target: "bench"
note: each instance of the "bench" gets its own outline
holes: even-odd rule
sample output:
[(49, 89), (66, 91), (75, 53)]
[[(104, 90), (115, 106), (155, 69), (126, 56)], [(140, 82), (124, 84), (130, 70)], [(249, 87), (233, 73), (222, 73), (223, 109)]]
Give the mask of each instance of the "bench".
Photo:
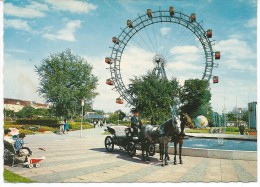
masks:
[[(4, 161), (10, 161), (8, 160), (12, 159), (12, 167), (16, 166), (15, 165), (15, 161), (18, 160), (18, 156), (15, 150), (14, 145), (9, 142), (4, 140)], [(22, 156), (26, 156), (29, 154), (23, 151), (20, 151), (22, 155)]]

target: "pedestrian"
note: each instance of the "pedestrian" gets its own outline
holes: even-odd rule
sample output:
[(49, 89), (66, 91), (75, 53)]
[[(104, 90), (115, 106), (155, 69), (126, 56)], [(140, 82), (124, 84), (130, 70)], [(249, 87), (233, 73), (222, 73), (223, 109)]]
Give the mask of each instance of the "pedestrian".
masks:
[(65, 125), (61, 120), (60, 123), (60, 133), (63, 133), (64, 135), (64, 125)]
[(20, 133), (19, 137), (17, 138), (14, 144), (14, 147), (16, 152), (18, 156), (22, 156), (22, 149), (26, 149), (29, 153), (29, 155), (32, 155), (32, 151), (27, 147), (24, 147), (24, 138), (26, 137), (25, 133)]
[(65, 118), (64, 123), (64, 131), (67, 132), (67, 135), (69, 130), (69, 125), (67, 120)]
[(131, 126), (133, 129), (133, 134), (134, 136), (138, 136), (138, 127), (140, 130), (142, 123), (139, 117), (139, 113), (138, 110), (134, 109), (133, 112), (133, 116), (131, 118)]
[(9, 129), (5, 129), (4, 132), (4, 140), (12, 144), (14, 144), (15, 141), (14, 140), (11, 135), (11, 130)]

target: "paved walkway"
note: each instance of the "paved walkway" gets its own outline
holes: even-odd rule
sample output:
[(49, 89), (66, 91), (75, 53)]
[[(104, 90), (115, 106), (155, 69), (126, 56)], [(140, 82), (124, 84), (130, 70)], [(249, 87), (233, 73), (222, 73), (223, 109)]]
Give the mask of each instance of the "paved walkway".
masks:
[[(184, 182), (243, 182), (247, 183), (252, 182), (257, 182), (257, 161), (231, 160), (197, 157), (183, 156), (183, 164), (172, 165), (171, 160), (169, 165), (165, 167), (161, 167), (158, 154), (152, 157), (150, 162), (144, 162), (140, 160), (141, 155), (141, 151), (137, 151), (137, 155), (131, 159), (124, 150), (120, 150), (116, 145), (114, 152), (110, 153), (106, 152), (104, 145), (104, 140), (107, 135), (102, 135), (105, 129), (96, 129), (84, 130), (80, 139), (80, 131), (70, 132), (64, 135), (50, 134), (28, 135), (25, 139), (25, 143), (32, 149), (34, 157), (46, 156), (46, 160), (42, 161), (40, 168), (23, 168), (19, 165), (13, 168), (5, 165), (5, 168), (23, 176), (42, 183), (99, 183), (103, 182), (108, 183), (115, 183), (128, 182), (132, 183), (151, 182), (155, 183), (160, 182), (171, 182), (175, 183)], [(46, 151), (39, 150), (42, 146)]]

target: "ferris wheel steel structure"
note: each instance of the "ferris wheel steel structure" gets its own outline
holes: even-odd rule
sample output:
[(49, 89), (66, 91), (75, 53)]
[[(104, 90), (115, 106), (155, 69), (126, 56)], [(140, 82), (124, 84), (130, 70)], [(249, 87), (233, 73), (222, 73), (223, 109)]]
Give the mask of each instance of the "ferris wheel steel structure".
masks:
[[(132, 21), (127, 19), (127, 26), (123, 29), (118, 37), (113, 37), (112, 40), (113, 44), (112, 50), (111, 57), (106, 57), (105, 62), (110, 65), (111, 78), (107, 80), (107, 85), (114, 85), (114, 87), (120, 95), (129, 105), (133, 105), (133, 96), (126, 93), (127, 89), (122, 79), (120, 69), (121, 59), (125, 48), (130, 40), (141, 30), (153, 24), (158, 23), (171, 23), (180, 25), (190, 30), (197, 38), (201, 44), (203, 48), (205, 56), (205, 68), (202, 76), (202, 80), (206, 80), (210, 81), (212, 76), (212, 72), (214, 67), (218, 67), (218, 64), (214, 62), (214, 53), (215, 55), (215, 60), (220, 59), (220, 51), (214, 52), (212, 46), (214, 41), (209, 39), (212, 38), (212, 30), (210, 29), (206, 31), (203, 28), (201, 24), (196, 21), (196, 15), (197, 14), (193, 13), (189, 16), (181, 12), (175, 11), (173, 7), (169, 7), (168, 11), (164, 10), (160, 10), (153, 12), (148, 8), (146, 14), (142, 15), (143, 16), (138, 15), (138, 18)], [(214, 75), (213, 79), (214, 83), (218, 83), (218, 77)], [(116, 103), (123, 104), (123, 100), (118, 97)]]

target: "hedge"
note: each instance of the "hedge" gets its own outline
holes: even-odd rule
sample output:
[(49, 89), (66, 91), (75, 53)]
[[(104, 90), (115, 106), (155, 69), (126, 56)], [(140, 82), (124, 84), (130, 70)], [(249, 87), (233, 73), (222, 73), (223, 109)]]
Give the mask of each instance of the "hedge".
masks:
[(57, 119), (19, 119), (15, 121), (17, 122), (15, 123), (20, 124), (36, 125), (38, 125), (51, 127), (55, 127), (60, 126), (59, 122), (61, 122)]

